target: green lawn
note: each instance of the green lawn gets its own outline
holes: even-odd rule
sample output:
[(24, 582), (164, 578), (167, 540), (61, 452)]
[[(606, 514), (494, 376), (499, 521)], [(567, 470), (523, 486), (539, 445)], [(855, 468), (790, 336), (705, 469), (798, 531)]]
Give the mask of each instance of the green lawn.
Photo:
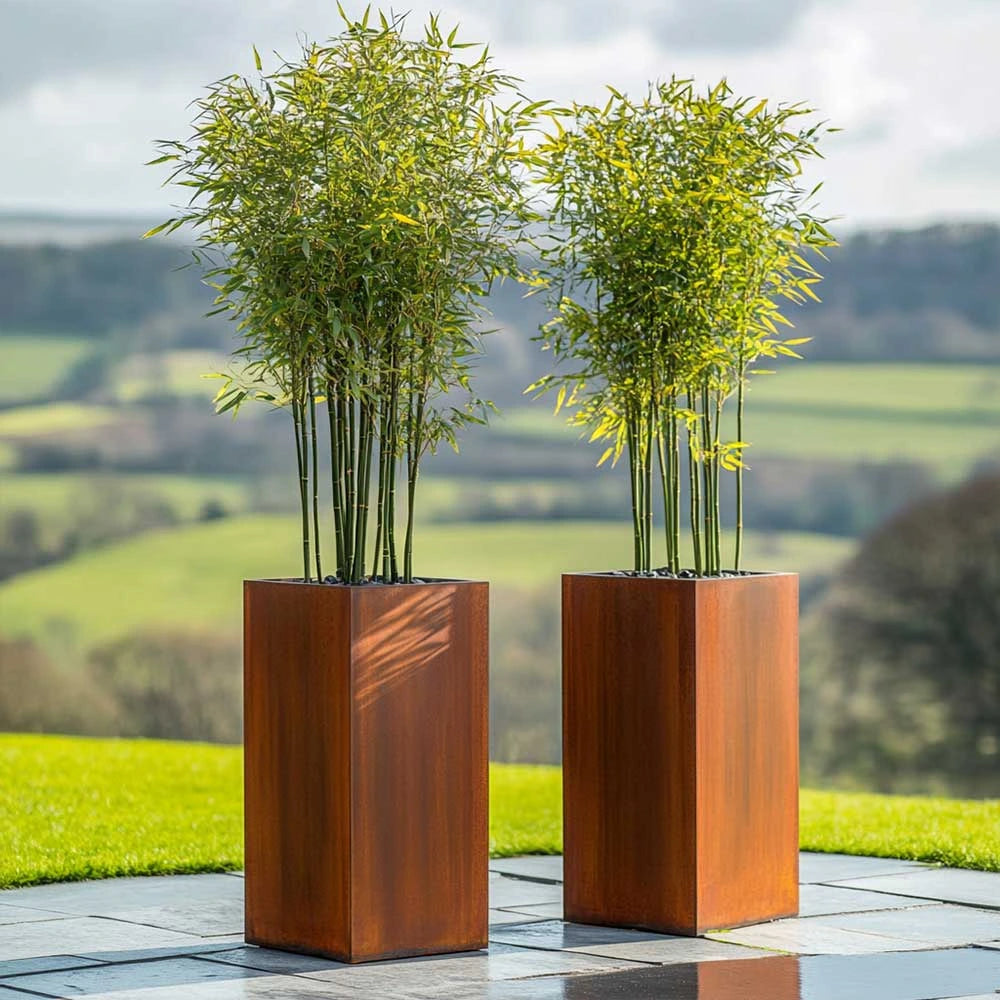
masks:
[[(748, 456), (773, 456), (854, 461), (914, 460), (932, 464), (942, 476), (952, 478), (964, 472), (981, 454), (996, 451), (1000, 437), (1000, 366), (818, 363), (785, 366), (776, 376), (761, 376), (753, 382), (748, 399), (746, 440), (752, 443)], [(513, 434), (573, 441), (579, 432), (565, 425), (564, 417), (552, 415), (550, 404), (545, 400), (504, 413), (494, 421), (497, 430)]]
[[(226, 870), (242, 867), (242, 754), (239, 748), (153, 741), (101, 740), (51, 736), (0, 735), (0, 887), (88, 878)], [(805, 791), (801, 800), (802, 847), (812, 850), (872, 854), (940, 862), (961, 867), (1000, 871), (1000, 801), (976, 802)], [(560, 772), (558, 768), (491, 764), (491, 852), (495, 857), (523, 853), (557, 853), (561, 848)]]
[(3, 334), (0, 338), (0, 402), (11, 403), (40, 398), (51, 392), (73, 365), (93, 349), (94, 341), (85, 338), (31, 335)]
[[(216, 627), (236, 632), (240, 624), (243, 578), (301, 575), (296, 559), (296, 520), (294, 516), (252, 515), (146, 533), (136, 538), (74, 557), (66, 562), (17, 576), (0, 586), (0, 634), (45, 636), (53, 620), (68, 626), (83, 646), (116, 637), (140, 627)], [(416, 538), (416, 570), (421, 575), (487, 579), (500, 586), (557, 588), (560, 572), (607, 569), (630, 564), (632, 539), (627, 524), (573, 521), (517, 522), (423, 525)], [(825, 535), (790, 534), (748, 535), (745, 564), (749, 568), (827, 572), (852, 551), (853, 541)]]

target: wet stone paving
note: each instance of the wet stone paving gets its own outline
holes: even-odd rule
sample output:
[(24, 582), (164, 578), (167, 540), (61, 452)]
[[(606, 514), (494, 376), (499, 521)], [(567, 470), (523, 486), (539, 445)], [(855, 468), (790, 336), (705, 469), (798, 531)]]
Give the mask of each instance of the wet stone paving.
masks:
[(562, 858), (528, 857), (491, 861), (489, 951), (349, 966), (329, 960), (246, 946), (243, 941), (243, 879), (237, 874), (125, 879), (43, 886), (0, 892), (0, 1000), (23, 1000), (27, 997), (87, 997), (93, 1000), (347, 1000), (395, 1000), (399, 998), (474, 1000), (870, 1000), (999, 1000), (1000, 992), (1000, 875), (947, 869), (892, 859), (805, 854), (801, 855), (801, 916), (707, 935), (696, 939), (562, 922)]

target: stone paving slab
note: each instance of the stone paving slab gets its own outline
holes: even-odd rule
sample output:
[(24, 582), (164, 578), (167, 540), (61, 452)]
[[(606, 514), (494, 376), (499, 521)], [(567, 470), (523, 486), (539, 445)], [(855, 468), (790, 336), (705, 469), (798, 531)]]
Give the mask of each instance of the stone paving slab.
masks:
[(757, 958), (767, 956), (769, 952), (701, 938), (663, 935), (637, 930), (610, 928), (553, 921), (523, 925), (503, 927), (491, 931), (491, 941), (559, 952), (563, 951), (658, 964)]
[(561, 904), (562, 898), (562, 888), (561, 884), (527, 881), (522, 879), (506, 877), (498, 874), (491, 874), (489, 882), (489, 906), (493, 909), (503, 909), (535, 904), (557, 902)]
[(802, 1000), (903, 1000), (928, 1000), (987, 992), (1000, 986), (1000, 961), (992, 960), (981, 949), (965, 948), (861, 956), (846, 958), (834, 956), (814, 956), (799, 960)]
[(778, 921), (708, 934), (711, 940), (802, 955), (861, 955), (891, 951), (916, 950), (928, 947), (925, 943), (878, 934), (845, 929), (822, 922), (821, 918), (801, 918)]
[(0, 959), (0, 980), (12, 976), (41, 972), (56, 971), (99, 965), (104, 964), (97, 960), (79, 956), (69, 955), (47, 955), (6, 961)]
[(233, 981), (267, 975), (252, 969), (199, 960), (195, 958), (181, 957), (142, 962), (134, 962), (20, 976), (3, 980), (3, 985), (56, 997), (62, 997), (82, 994), (87, 995), (140, 989), (149, 990), (167, 986), (195, 987), (199, 984), (213, 980)]
[[(898, 908), (911, 908), (917, 905), (935, 905), (935, 900), (920, 900), (910, 897), (848, 888), (817, 883), (801, 885), (800, 890), (800, 916), (804, 917)], [(504, 912), (539, 919), (563, 919), (563, 906), (561, 902), (504, 907)]]
[[(543, 915), (531, 913), (537, 907), (527, 906), (524, 910), (512, 909), (490, 909), (488, 920), (490, 927), (513, 923), (522, 923), (534, 920), (548, 919), (552, 914)], [(541, 904), (539, 908), (556, 907), (561, 915), (562, 909), (561, 904)]]
[(826, 882), (840, 882), (845, 880), (928, 871), (928, 866), (923, 863), (903, 860), (835, 854), (822, 854), (811, 852), (800, 852), (799, 879), (802, 884)]
[(563, 857), (558, 855), (548, 856), (526, 856), (511, 858), (491, 859), (489, 863), (490, 871), (497, 872), (518, 877), (543, 881), (563, 882)]
[[(87, 1000), (423, 1000), (415, 996), (411, 997), (397, 992), (381, 997), (376, 997), (369, 993), (345, 989), (292, 976), (273, 976), (266, 975), (248, 979), (222, 980), (162, 987), (152, 990), (142, 988), (111, 991), (87, 995)], [(26, 1000), (26, 994), (18, 994), (19, 1000)], [(445, 1000), (440, 996), (432, 1000)]]
[(488, 951), (465, 953), (458, 955), (382, 962), (302, 973), (302, 977), (335, 984), (348, 984), (353, 989), (368, 991), (374, 996), (390, 994), (404, 982), (408, 991), (414, 995), (450, 997), (466, 989), (479, 987), (494, 981), (563, 975), (626, 970), (637, 967), (638, 963), (618, 958), (604, 958), (567, 952), (546, 951), (491, 942)]
[(353, 965), (245, 946), (242, 937), (243, 880), (238, 874), (125, 879), (35, 887), (0, 893), (0, 998), (83, 996), (93, 1000), (460, 1000), (910, 1000), (977, 1000), (1000, 988), (1000, 875), (941, 869), (903, 860), (802, 854), (802, 916), (723, 932), (702, 939), (562, 923), (562, 858), (544, 857), (490, 862), (490, 949), (482, 952)]
[(805, 917), (899, 908), (912, 908), (919, 905), (935, 905), (933, 900), (921, 900), (909, 897), (822, 884), (805, 884), (800, 887), (800, 917)]
[(110, 915), (113, 919), (155, 927), (191, 935), (208, 936), (236, 935), (244, 933), (244, 907), (241, 893), (240, 898), (202, 901), (185, 905), (152, 906), (128, 910), (116, 910)]
[(503, 912), (520, 917), (522, 921), (532, 918), (539, 919), (563, 919), (563, 905), (561, 901), (557, 902), (528, 905), (509, 908)]
[(218, 938), (204, 938), (184, 937), (185, 944), (150, 948), (135, 948), (112, 951), (105, 950), (82, 953), (81, 957), (107, 963), (146, 961), (178, 957), (200, 956), (231, 949), (244, 943), (243, 934)]
[(920, 871), (875, 877), (859, 877), (837, 883), (849, 887), (924, 898), (945, 902), (1000, 909), (1000, 873), (943, 868), (926, 868)]
[(2, 891), (2, 903), (48, 910), (70, 915), (114, 917), (121, 913), (143, 908), (173, 906), (185, 907), (195, 903), (243, 899), (243, 882), (224, 875), (207, 874), (158, 877), (141, 877), (52, 884)]
[(59, 912), (6, 904), (0, 904), (0, 925), (13, 924), (62, 918), (65, 914)]
[(1000, 935), (1000, 912), (977, 909), (949, 904), (919, 906), (905, 910), (891, 910), (843, 915), (817, 919), (830, 925), (844, 929), (888, 936), (893, 938), (919, 942), (926, 946), (942, 948), (975, 944), (992, 940)]
[(68, 917), (59, 920), (0, 926), (0, 957), (8, 960), (46, 956), (54, 953), (87, 955), (92, 952), (117, 952), (138, 949), (203, 944), (199, 939), (175, 932), (102, 918), (82, 917)]

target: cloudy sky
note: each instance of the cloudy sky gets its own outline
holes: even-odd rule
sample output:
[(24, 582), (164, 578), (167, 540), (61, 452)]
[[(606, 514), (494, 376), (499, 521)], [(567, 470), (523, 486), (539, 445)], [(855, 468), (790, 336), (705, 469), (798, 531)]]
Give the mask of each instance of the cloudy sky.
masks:
[[(706, 84), (726, 75), (738, 93), (808, 103), (845, 132), (829, 136), (816, 178), (825, 180), (822, 207), (851, 228), (874, 224), (917, 225), (931, 220), (1000, 216), (1000, 116), (994, 79), (1000, 45), (1000, 0), (594, 0), (455, 0), (447, 6), (414, 1), (409, 22), (416, 27), (430, 9), (440, 11), (446, 23), (460, 22), (468, 39), (490, 41), (497, 64), (522, 78), (526, 94), (560, 100), (598, 100), (606, 83), (639, 91), (648, 79), (690, 75)], [(159, 187), (162, 174), (141, 164), (153, 155), (152, 139), (185, 136), (190, 118), (189, 103), (206, 83), (232, 70), (251, 70), (250, 46), (293, 54), (298, 33), (319, 39), (339, 30), (335, 0), (0, 0), (0, 209), (162, 215), (177, 196)]]

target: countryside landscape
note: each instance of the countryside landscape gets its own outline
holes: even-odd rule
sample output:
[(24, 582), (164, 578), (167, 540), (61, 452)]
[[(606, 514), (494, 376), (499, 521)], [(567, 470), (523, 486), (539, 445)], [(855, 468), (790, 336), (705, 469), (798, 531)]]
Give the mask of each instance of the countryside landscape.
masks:
[[(185, 244), (140, 242), (147, 221), (11, 216), (0, 220), (0, 453), (3, 480), (0, 546), (0, 729), (238, 742), (240, 735), (241, 582), (244, 578), (295, 575), (295, 498), (289, 490), (288, 415), (259, 406), (233, 419), (212, 413), (217, 382), (204, 375), (225, 370), (235, 331), (222, 318), (206, 318), (213, 296), (190, 266)], [(969, 676), (961, 661), (936, 664), (931, 679), (914, 660), (908, 682), (932, 694), (910, 717), (881, 703), (878, 694), (908, 667), (855, 655), (861, 675), (841, 684), (834, 598), (855, 586), (849, 567), (865, 560), (866, 538), (906, 508), (978, 477), (990, 496), (1000, 463), (1000, 226), (966, 223), (913, 230), (856, 232), (832, 252), (821, 291), (824, 307), (792, 314), (807, 360), (782, 362), (776, 375), (755, 379), (748, 433), (745, 566), (799, 571), (803, 617), (803, 773), (813, 785), (925, 794), (996, 795), (1000, 750), (994, 673)], [(477, 374), (477, 389), (499, 407), (489, 426), (465, 433), (459, 455), (443, 450), (426, 465), (415, 566), (419, 575), (489, 579), (492, 585), (491, 758), (500, 762), (559, 762), (559, 573), (628, 565), (627, 484), (622, 469), (594, 468), (601, 451), (524, 390), (548, 364), (532, 340), (546, 316), (542, 300), (506, 284), (492, 293), (493, 326)], [(963, 725), (959, 705), (970, 693), (989, 706), (962, 755), (938, 766), (933, 740), (945, 745)], [(847, 719), (869, 736), (846, 747), (836, 734)], [(909, 735), (933, 731), (929, 752), (915, 756)]]

